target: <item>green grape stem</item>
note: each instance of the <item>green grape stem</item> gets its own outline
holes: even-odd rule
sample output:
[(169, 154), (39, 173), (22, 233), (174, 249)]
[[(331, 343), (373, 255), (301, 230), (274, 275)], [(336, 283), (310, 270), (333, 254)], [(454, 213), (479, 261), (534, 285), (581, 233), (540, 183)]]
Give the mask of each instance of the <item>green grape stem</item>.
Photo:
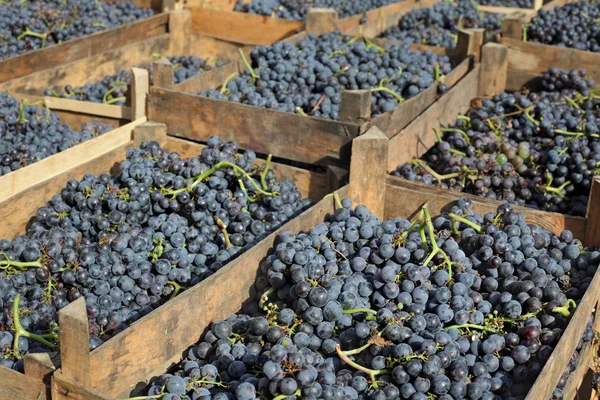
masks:
[(58, 346), (47, 339), (54, 340), (58, 339), (58, 335), (54, 333), (45, 334), (41, 335), (29, 332), (23, 328), (20, 321), (20, 317), (19, 313), (20, 309), (20, 294), (17, 294), (14, 300), (13, 305), (13, 320), (15, 327), (15, 332), (13, 344), (13, 351), (16, 358), (20, 359), (19, 344), (19, 339), (23, 337), (34, 340), (46, 346), (51, 349), (54, 349)]
[(333, 197), (335, 202), (336, 207), (341, 208), (343, 208), (341, 201), (337, 192), (333, 192), (328, 194), (323, 197), (324, 199), (329, 197)]
[(264, 168), (261, 174), (260, 173), (261, 184), (264, 190), (267, 190), (268, 188), (266, 181), (266, 177), (271, 163), (272, 156), (273, 155), (269, 154), (266, 161)]
[(256, 81), (259, 77), (258, 76), (255, 72), (251, 65), (248, 61), (242, 49), (238, 49), (239, 52), (241, 56), (242, 60), (244, 64), (248, 70), (252, 78), (252, 84), (254, 85)]
[(269, 296), (275, 291), (275, 287), (271, 287), (261, 295), (259, 303), (259, 307), (261, 307), (261, 309), (268, 300)]
[(123, 102), (126, 101), (126, 97), (124, 96), (120, 96), (122, 97), (113, 98), (104, 102), (104, 104), (109, 105), (111, 105), (118, 102), (123, 101)]
[(570, 317), (571, 313), (569, 309), (570, 307), (568, 306), (572, 306), (574, 312), (577, 308), (577, 305), (573, 299), (568, 299), (564, 306), (560, 307), (556, 307), (551, 311), (556, 312), (557, 312), (561, 314), (565, 317)]
[(169, 299), (173, 299), (182, 291), (186, 289), (177, 283), (177, 282), (169, 280), (171, 281), (166, 282), (174, 287), (174, 290)]
[(223, 94), (229, 93), (229, 89), (227, 87), (228, 84), (231, 80), (236, 78), (236, 77), (240, 75), (236, 72), (234, 72), (226, 78), (221, 88), (220, 93)]
[(279, 395), (273, 398), (273, 400), (283, 400), (288, 398), (289, 397), (300, 397), (301, 393), (301, 389), (297, 389), (297, 390), (292, 396), (284, 395), (286, 394)]
[(229, 250), (231, 248), (231, 244), (229, 236), (227, 231), (227, 227), (219, 217), (215, 215), (214, 218), (215, 223), (216, 223), (224, 237), (225, 245), (225, 250)]
[(47, 38), (51, 31), (43, 33), (38, 33), (30, 30), (29, 27), (26, 27), (24, 32), (21, 33), (17, 38), (17, 40), (21, 40), (26, 36), (36, 37), (40, 39), (42, 39), (42, 43), (41, 48), (45, 48)]
[(398, 103), (402, 103), (406, 100), (404, 98), (392, 90), (386, 87), (380, 86), (379, 87), (373, 88), (372, 87), (371, 92), (383, 91), (393, 96)]
[(350, 366), (369, 375), (369, 376), (373, 382), (376, 381), (375, 376), (385, 374), (389, 374), (389, 370), (372, 370), (362, 366), (351, 360), (348, 357), (341, 349), (341, 347), (338, 343), (336, 346), (336, 351), (339, 357)]
[(480, 325), (470, 324), (466, 324), (449, 326), (449, 327), (444, 328), (445, 332), (453, 328), (461, 329), (475, 329), (490, 333), (497, 333), (501, 332), (495, 329)]
[(467, 145), (470, 145), (471, 143), (469, 136), (468, 137), (467, 133), (460, 129), (454, 128), (441, 128), (441, 132), (453, 132), (458, 133), (462, 135)]
[(27, 262), (22, 262), (10, 260), (9, 256), (4, 252), (0, 252), (0, 255), (6, 259), (1, 261), (0, 262), (0, 270), (8, 270), (12, 267), (16, 267), (12, 270), (18, 269), (19, 271), (23, 271), (32, 268), (38, 268), (47, 269), (41, 262), (41, 258), (35, 261)]
[(475, 223), (465, 218), (450, 212), (449, 216), (452, 220), (464, 223), (466, 225), (474, 229), (477, 233), (481, 234), (482, 230), (482, 227)]
[(377, 311), (371, 309), (363, 308), (355, 308), (357, 309), (353, 309), (345, 310), (344, 309), (343, 314), (349, 314), (364, 313), (368, 313), (376, 315), (377, 313)]
[(562, 199), (569, 199), (566, 195), (562, 193), (562, 190), (571, 183), (570, 181), (566, 181), (565, 183), (560, 186), (556, 188), (549, 185), (543, 185), (539, 188), (543, 191), (553, 193), (555, 194)]
[(343, 354), (348, 355), (354, 355), (359, 354), (363, 351), (370, 347), (371, 343), (366, 343), (366, 344), (356, 349), (346, 351), (342, 351)]
[(306, 117), (308, 116), (303, 110), (302, 108), (298, 106), (298, 107), (295, 108), (295, 111), (299, 114)]

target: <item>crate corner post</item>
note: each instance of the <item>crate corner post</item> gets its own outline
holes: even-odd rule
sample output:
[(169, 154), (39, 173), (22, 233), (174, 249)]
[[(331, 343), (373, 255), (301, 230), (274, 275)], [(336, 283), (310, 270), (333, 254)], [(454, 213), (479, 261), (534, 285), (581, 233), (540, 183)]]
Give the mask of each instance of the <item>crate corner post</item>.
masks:
[(589, 197), (587, 214), (586, 218), (585, 231), (586, 246), (596, 247), (600, 247), (600, 176), (595, 176), (592, 181), (592, 186), (590, 190), (590, 197)]
[(332, 32), (339, 28), (339, 17), (336, 10), (329, 8), (313, 8), (308, 11), (306, 22), (306, 31), (309, 33), (314, 33), (315, 35), (319, 35)]
[(341, 99), (339, 119), (342, 122), (354, 123), (360, 125), (368, 121), (371, 116), (371, 99), (372, 95), (370, 90), (345, 90), (341, 92)]
[(133, 137), (133, 143), (135, 148), (139, 147), (142, 142), (156, 141), (162, 146), (167, 146), (167, 128), (166, 124), (150, 121), (138, 125), (134, 128)]
[(68, 305), (59, 311), (61, 370), (61, 374), (67, 379), (83, 387), (90, 387), (91, 383), (91, 360), (89, 346), (89, 337), (88, 320), (85, 299), (82, 297)]
[(152, 66), (153, 75), (153, 79), (152, 86), (155, 87), (168, 90), (174, 90), (174, 73), (173, 66), (167, 58), (164, 57), (159, 60), (155, 61)]
[(147, 114), (146, 103), (149, 90), (149, 75), (147, 70), (142, 68), (136, 68), (132, 68), (131, 92), (131, 120), (135, 121), (146, 116)]
[(383, 218), (385, 202), (385, 186), (387, 171), (382, 165), (387, 165), (389, 139), (378, 127), (374, 126), (364, 134), (355, 138), (352, 143), (352, 153), (350, 165), (349, 188), (349, 196), (355, 204), (362, 204), (369, 208), (377, 217)]
[(456, 58), (459, 62), (472, 55), (474, 58), (474, 62), (478, 63), (481, 59), (481, 52), (484, 41), (485, 29), (481, 28), (473, 28), (471, 29), (458, 29), (457, 36), (456, 53)]
[(489, 43), (483, 46), (481, 56), (481, 66), (479, 84), (479, 96), (489, 96), (501, 93), (505, 90), (506, 86), (508, 67), (508, 47), (501, 44), (493, 43)]
[(192, 16), (190, 11), (182, 9), (180, 10), (174, 10), (169, 12), (168, 31), (169, 29), (169, 49), (170, 55), (186, 55), (190, 53), (191, 49), (192, 25)]

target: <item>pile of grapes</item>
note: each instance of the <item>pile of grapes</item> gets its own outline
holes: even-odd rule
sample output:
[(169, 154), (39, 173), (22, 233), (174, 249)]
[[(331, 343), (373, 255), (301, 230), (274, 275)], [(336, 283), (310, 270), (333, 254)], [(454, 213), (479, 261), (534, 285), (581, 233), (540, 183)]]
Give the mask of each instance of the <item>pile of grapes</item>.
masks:
[(600, 52), (600, 39), (597, 32), (600, 28), (600, 9), (597, 1), (582, 0), (576, 2), (568, 3), (562, 6), (546, 10), (542, 8), (539, 12), (530, 22), (527, 26), (524, 40), (539, 43), (573, 48), (578, 50), (582, 50), (596, 52)]
[(600, 143), (599, 112), (600, 98), (592, 80), (587, 78), (585, 71), (566, 71), (552, 67), (543, 77), (542, 90), (538, 92), (527, 91), (507, 93), (484, 99), (472, 107), (467, 115), (459, 116), (452, 127), (437, 130), (438, 142), (420, 159), (398, 166), (391, 174), (411, 180), (437, 185), (450, 190), (459, 191), (539, 209), (579, 216), (586, 214), (589, 193), (593, 176), (600, 173)]
[[(388, 45), (383, 48), (374, 44), (368, 39), (359, 37), (351, 38), (342, 36), (339, 31), (318, 36), (311, 34), (297, 44), (284, 41), (265, 47), (256, 47), (251, 54), (251, 63), (245, 60), (248, 67), (240, 77), (236, 74), (229, 77), (219, 90), (211, 90), (199, 93), (200, 96), (235, 102), (282, 111), (335, 120), (339, 117), (342, 90), (371, 90), (373, 94), (371, 111), (374, 116), (390, 111), (407, 99), (415, 96), (438, 81), (442, 81), (444, 74), (451, 72), (452, 66), (447, 56), (439, 56), (429, 51), (421, 52), (410, 50), (408, 45)], [(441, 83), (440, 88), (444, 91), (445, 86)]]
[(252, 0), (250, 3), (244, 4), (243, 0), (238, 0), (234, 10), (238, 11), (284, 19), (302, 21), (306, 20), (309, 8), (331, 8), (336, 10), (340, 18), (344, 18), (359, 14), (366, 13), (371, 10), (401, 1), (403, 0), (348, 0), (344, 1), (334, 0)]
[(506, 203), (495, 213), (472, 215), (470, 201), (462, 198), (450, 213), (432, 218), (426, 205), (413, 223), (401, 218), (381, 222), (363, 206), (352, 207), (345, 199), (334, 214), (308, 231), (297, 234), (283, 233), (273, 252), (261, 266), (255, 287), (262, 296), (228, 319), (214, 322), (202, 339), (187, 351), (185, 359), (171, 372), (154, 379), (145, 393), (148, 399), (264, 399), (396, 399), (427, 400), (523, 398), (549, 358), (596, 271), (600, 257), (600, 251), (582, 251), (581, 244), (568, 230), (557, 236), (527, 222)]
[(115, 28), (127, 23), (150, 17), (154, 14), (153, 9), (140, 9), (131, 0), (111, 2), (91, 0), (2, 0), (0, 4), (0, 61), (9, 58), (34, 50), (42, 48), (107, 29)]
[(484, 28), (486, 32), (486, 41), (495, 41), (502, 30), (503, 14), (482, 13), (477, 10), (476, 5), (470, 0), (458, 0), (454, 2), (445, 1), (437, 3), (433, 7), (415, 9), (409, 12), (400, 19), (398, 24), (390, 28), (381, 34), (381, 38), (401, 41), (410, 44), (414, 43), (438, 46), (452, 49), (456, 47), (457, 39), (457, 29), (462, 28)]
[(506, 7), (517, 8), (521, 8), (532, 9), (534, 6), (534, 0), (476, 0), (480, 5), (491, 6)]
[(12, 97), (6, 92), (1, 92), (0, 97), (0, 176), (8, 174), (14, 171), (72, 147), (80, 143), (92, 139), (115, 128), (111, 125), (102, 124), (97, 122), (84, 123), (79, 131), (73, 131), (67, 125), (60, 123), (58, 114), (52, 112), (47, 108), (41, 108), (38, 103), (29, 103), (25, 100), (20, 101)]
[[(128, 86), (131, 82), (131, 70), (120, 70), (114, 74), (106, 76), (98, 83), (88, 83), (80, 87), (74, 87), (70, 85), (66, 85), (63, 91), (57, 92), (51, 88), (47, 89), (44, 94), (48, 96), (58, 97), (90, 102), (118, 105), (125, 105), (127, 101), (128, 91)], [(218, 60), (211, 66), (207, 60), (193, 56), (175, 56), (167, 58), (173, 66), (174, 72), (174, 83), (178, 84), (192, 77), (219, 66), (223, 64)], [(150, 82), (152, 83), (152, 64), (138, 66), (149, 71)]]
[(85, 297), (91, 337), (90, 348), (95, 348), (162, 303), (213, 274), (234, 257), (307, 207), (311, 200), (303, 199), (293, 183), (286, 180), (278, 181), (270, 167), (270, 158), (262, 168), (254, 168), (255, 155), (251, 150), (239, 155), (237, 144), (211, 137), (199, 156), (185, 160), (160, 148), (157, 142), (143, 143), (140, 149), (129, 149), (117, 175), (85, 175), (81, 181), (70, 180), (62, 191), (37, 212), (24, 235), (11, 240), (0, 240), (0, 365), (23, 371), (22, 356), (28, 352), (45, 352), (57, 349), (57, 311), (81, 297)]

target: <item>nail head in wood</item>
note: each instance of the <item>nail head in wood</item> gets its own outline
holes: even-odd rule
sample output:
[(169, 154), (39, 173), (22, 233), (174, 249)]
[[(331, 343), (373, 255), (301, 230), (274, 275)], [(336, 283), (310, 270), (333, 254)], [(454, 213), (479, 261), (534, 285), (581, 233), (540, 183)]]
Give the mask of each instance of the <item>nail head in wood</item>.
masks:
[(338, 119), (342, 122), (347, 122), (359, 124), (367, 122), (371, 115), (371, 100), (372, 96), (370, 90), (346, 90), (341, 92), (340, 118)]
[(338, 28), (339, 24), (339, 18), (336, 10), (327, 8), (313, 8), (308, 11), (306, 23), (306, 31), (309, 33), (313, 33), (316, 35), (332, 32)]
[(163, 58), (154, 62), (152, 67), (153, 81), (152, 85), (156, 87), (168, 90), (173, 90), (174, 86), (174, 75), (173, 66), (167, 58)]
[(146, 142), (155, 141), (161, 144), (162, 147), (166, 146), (167, 142), (167, 124), (149, 121), (135, 127), (133, 135), (134, 147), (139, 147), (142, 142)]
[(146, 116), (146, 101), (149, 90), (149, 75), (147, 69), (137, 68), (132, 68), (132, 80), (130, 86), (131, 117), (132, 120), (136, 120), (145, 116)]
[(487, 43), (482, 50), (479, 90), (481, 96), (492, 96), (504, 92), (506, 85), (508, 65), (508, 48), (500, 44), (492, 43)]
[(380, 167), (387, 164), (389, 140), (385, 134), (377, 127), (372, 127), (363, 135), (359, 136), (352, 141), (352, 153), (350, 167), (349, 192), (349, 196), (356, 205), (362, 204), (369, 208), (378, 218), (383, 218), (385, 202), (385, 184), (387, 172), (385, 168)]
[(59, 311), (61, 370), (64, 376), (83, 386), (89, 386), (91, 382), (89, 339), (88, 320), (85, 299), (82, 297)]

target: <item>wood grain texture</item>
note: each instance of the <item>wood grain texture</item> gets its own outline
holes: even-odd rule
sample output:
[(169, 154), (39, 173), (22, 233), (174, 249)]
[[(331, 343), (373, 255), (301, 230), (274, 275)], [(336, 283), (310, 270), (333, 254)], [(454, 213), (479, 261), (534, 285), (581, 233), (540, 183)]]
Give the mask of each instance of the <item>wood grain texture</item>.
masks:
[(101, 53), (105, 50), (119, 47), (166, 33), (167, 27), (168, 15), (162, 14), (117, 28), (99, 32), (83, 37), (67, 41), (61, 44), (23, 54), (0, 62), (0, 82), (3, 82), (28, 75), (45, 69), (52, 68)]
[(0, 193), (0, 203), (21, 192), (46, 180), (59, 175), (90, 159), (90, 154), (94, 154), (98, 156), (105, 154), (129, 142), (131, 138), (131, 133), (134, 127), (139, 124), (145, 122), (144, 118), (138, 120), (93, 139), (79, 144), (69, 149), (51, 156), (21, 169), (0, 177), (0, 185), (3, 189)]
[(374, 162), (380, 164), (387, 165), (387, 161), (389, 140), (385, 134), (377, 127), (372, 127), (364, 134), (358, 137), (353, 140), (349, 182), (349, 196), (358, 204), (364, 205), (379, 218), (383, 218), (385, 203), (385, 186), (384, 184), (387, 173), (385, 169), (372, 167)]
[(457, 33), (458, 38), (454, 54), (455, 57), (462, 61), (472, 54), (474, 62), (480, 62), (481, 55), (481, 51), (484, 41), (485, 29), (459, 29)]
[(129, 99), (131, 102), (131, 120), (137, 120), (146, 116), (146, 102), (149, 90), (149, 73), (146, 69), (138, 68), (132, 68), (131, 72), (132, 74), (132, 78), (130, 86)]
[[(186, 93), (196, 93), (209, 90), (210, 89), (220, 89), (220, 88), (228, 77), (235, 73), (241, 74), (246, 68), (242, 61), (238, 50), (235, 59), (231, 62), (218, 68), (213, 69), (199, 75), (197, 75), (185, 81), (175, 85), (174, 90)], [(161, 87), (155, 84), (154, 86)]]
[[(260, 263), (269, 252), (281, 232), (286, 231), (297, 232), (309, 228), (322, 221), (325, 215), (334, 211), (334, 202), (332, 197), (321, 201), (289, 222), (244, 253), (244, 257), (239, 257), (226, 265), (217, 273), (163, 305), (133, 324), (127, 329), (92, 352), (92, 387), (109, 399), (128, 397), (132, 387), (145, 385), (151, 377), (163, 373), (172, 363), (180, 361), (183, 351), (197, 341), (197, 335), (190, 335), (190, 331), (200, 333), (213, 321), (225, 318), (238, 311), (244, 302), (254, 295), (253, 287)], [(343, 188), (338, 191), (341, 198), (347, 196), (347, 188)], [(231, 281), (236, 282), (236, 290), (231, 290)], [(203, 307), (190, 307), (189, 304), (203, 304)]]
[(92, 372), (90, 369), (91, 365), (90, 358), (88, 320), (85, 299), (81, 297), (60, 310), (58, 315), (60, 330), (60, 339), (61, 373), (68, 379), (84, 387), (90, 387)]
[(0, 399), (15, 400), (49, 400), (50, 398), (47, 394), (47, 388), (41, 379), (37, 378), (29, 377), (11, 369), (1, 366), (0, 371)]
[(594, 347), (589, 343), (585, 343), (579, 352), (579, 356), (575, 370), (570, 373), (567, 383), (563, 391), (563, 400), (574, 400), (578, 395), (579, 389), (582, 387), (583, 379), (590, 369), (592, 361)]
[(340, 122), (345, 122), (357, 124), (362, 124), (370, 120), (371, 112), (371, 100), (372, 96), (370, 90), (346, 90), (341, 92), (341, 100), (339, 118)]
[[(442, 101), (447, 95), (447, 94), (439, 98), (437, 90), (438, 83), (421, 92), (416, 96), (404, 102), (391, 111), (374, 118), (371, 123), (371, 126), (377, 126), (385, 134), (390, 138), (394, 136), (420, 115), (432, 105), (438, 101)], [(472, 59), (465, 59), (445, 77), (444, 84), (450, 88), (454, 86), (468, 73)]]
[(501, 42), (510, 48), (508, 55), (508, 64), (509, 68), (524, 70), (540, 74), (546, 71), (549, 66), (562, 68), (567, 70), (576, 69), (584, 69), (588, 72), (588, 76), (597, 81), (600, 79), (600, 68), (597, 67), (600, 63), (600, 53), (579, 50), (529, 42), (523, 42), (520, 38), (517, 40), (505, 38)]
[(256, 107), (169, 91), (158, 88), (151, 88), (148, 114), (150, 120), (167, 123), (169, 134), (197, 141), (204, 141), (217, 132), (223, 140), (236, 140), (242, 149), (250, 149), (263, 154), (270, 154), (292, 160), (321, 165), (334, 164), (343, 165), (349, 161), (349, 148), (352, 138), (359, 134), (359, 126)]
[(88, 387), (84, 387), (78, 383), (66, 377), (58, 371), (52, 377), (51, 391), (52, 393), (52, 400), (115, 400), (111, 397), (107, 397), (102, 393)]
[(508, 47), (494, 43), (489, 43), (482, 47), (480, 80), (479, 87), (479, 94), (482, 96), (490, 96), (504, 91), (506, 86), (508, 62)]
[[(464, 193), (441, 189), (431, 185), (410, 181), (394, 176), (387, 176), (388, 184), (386, 198), (387, 198), (385, 215), (387, 219), (393, 216), (393, 210), (399, 207), (404, 207), (411, 212), (418, 209), (425, 201), (429, 201), (432, 214), (449, 211), (452, 205), (462, 197), (466, 197), (472, 200), (474, 212), (480, 213), (495, 212), (502, 202)], [(525, 215), (528, 222), (536, 224), (558, 235), (565, 229), (572, 231), (575, 237), (580, 238), (585, 242), (585, 219), (578, 217), (572, 217), (561, 214), (535, 210), (530, 208), (515, 206), (515, 210)]]
[(478, 88), (480, 65), (476, 67), (436, 102), (396, 135), (390, 139), (387, 171), (392, 171), (400, 164), (421, 156), (437, 141), (433, 129), (454, 123), (456, 116), (467, 111), (470, 106), (471, 99), (478, 97)]
[(166, 148), (167, 144), (167, 128), (165, 124), (149, 121), (135, 127), (133, 134), (133, 146), (137, 148), (144, 142), (156, 141), (162, 146)]
[(154, 62), (152, 66), (153, 74), (153, 86), (166, 89), (167, 90), (173, 90), (174, 86), (174, 73), (173, 66), (167, 58), (162, 58)]
[(338, 13), (334, 9), (322, 8), (312, 8), (308, 10), (306, 21), (305, 30), (308, 33), (312, 33), (316, 35), (320, 35), (324, 33), (330, 33), (339, 28), (339, 20)]
[(26, 375), (31, 378), (38, 379), (44, 382), (47, 387), (50, 387), (50, 379), (55, 370), (60, 367), (60, 353), (30, 353), (23, 356), (25, 376)]
[(46, 96), (44, 100), (49, 108), (53, 111), (60, 110), (90, 115), (90, 118), (95, 116), (116, 119), (131, 119), (131, 107), (102, 104), (84, 101), (74, 100), (63, 98), (50, 97)]
[(191, 14), (186, 10), (177, 10), (169, 13), (169, 18), (168, 27), (170, 39), (170, 43), (169, 50), (171, 54), (180, 55), (190, 54), (191, 33), (192, 29), (191, 24)]
[(519, 13), (514, 13), (505, 17), (502, 28), (502, 43), (505, 43), (506, 39), (521, 41), (523, 36), (523, 27), (526, 21), (528, 13), (518, 12)]
[(192, 28), (195, 32), (232, 42), (249, 45), (270, 45), (276, 41), (284, 39), (304, 29), (304, 23), (297, 21), (285, 20), (239, 12), (229, 12), (221, 10), (198, 7), (185, 7), (191, 12), (192, 18)]

